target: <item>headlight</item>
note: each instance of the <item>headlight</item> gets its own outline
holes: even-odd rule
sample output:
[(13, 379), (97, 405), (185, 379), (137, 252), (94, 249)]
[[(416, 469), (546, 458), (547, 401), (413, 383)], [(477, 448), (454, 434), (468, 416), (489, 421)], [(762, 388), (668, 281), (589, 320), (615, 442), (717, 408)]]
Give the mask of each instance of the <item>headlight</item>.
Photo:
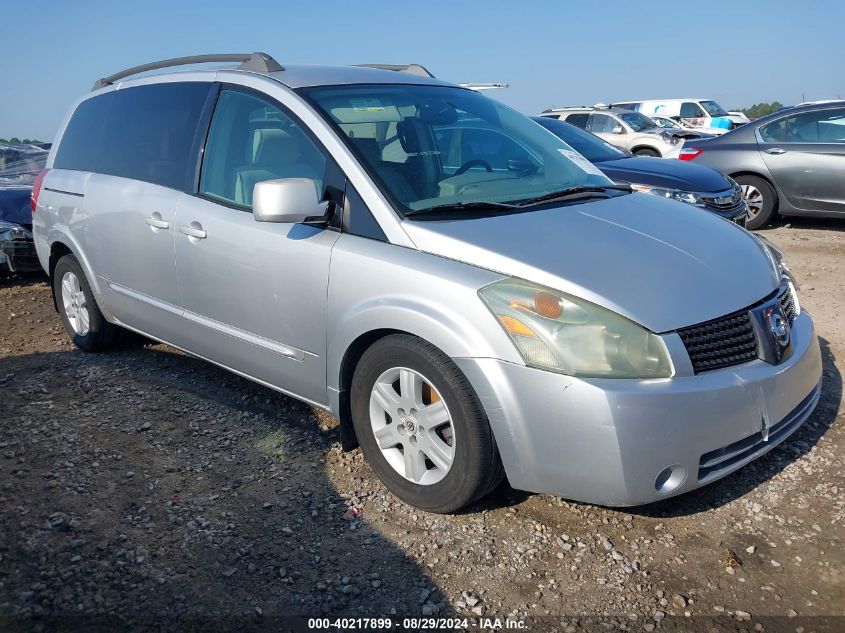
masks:
[(763, 247), (763, 248), (777, 272), (788, 284), (792, 297), (795, 309), (796, 316), (800, 315), (801, 311), (798, 293), (799, 284), (785, 261), (783, 253), (771, 242), (764, 237), (751, 233), (751, 234)]
[(636, 191), (664, 197), (694, 205), (703, 205), (704, 203), (701, 197), (697, 193), (680, 190), (663, 188), (640, 184), (632, 184), (631, 187)]
[(672, 369), (668, 354), (661, 339), (639, 325), (618, 314), (585, 301), (548, 288), (512, 278), (494, 283), (479, 290), (479, 295), (498, 320), (518, 350), (527, 365), (538, 368), (581, 377), (634, 378), (663, 378), (672, 376)]

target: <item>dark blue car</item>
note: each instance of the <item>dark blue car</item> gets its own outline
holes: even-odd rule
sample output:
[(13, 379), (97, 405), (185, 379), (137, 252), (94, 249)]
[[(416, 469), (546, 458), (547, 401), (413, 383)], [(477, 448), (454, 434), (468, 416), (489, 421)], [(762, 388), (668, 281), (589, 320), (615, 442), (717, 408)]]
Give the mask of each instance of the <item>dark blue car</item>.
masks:
[(40, 269), (31, 234), (32, 215), (30, 198), (34, 181), (37, 175), (45, 166), (48, 151), (36, 147), (0, 144), (0, 270), (8, 270), (12, 272), (34, 271)]
[(532, 119), (553, 133), (581, 154), (614, 181), (630, 183), (635, 190), (674, 199), (697, 206), (744, 226), (747, 212), (740, 188), (736, 182), (713, 169), (680, 161), (634, 156), (608, 143), (592, 134), (560, 120), (543, 117), (532, 117)]

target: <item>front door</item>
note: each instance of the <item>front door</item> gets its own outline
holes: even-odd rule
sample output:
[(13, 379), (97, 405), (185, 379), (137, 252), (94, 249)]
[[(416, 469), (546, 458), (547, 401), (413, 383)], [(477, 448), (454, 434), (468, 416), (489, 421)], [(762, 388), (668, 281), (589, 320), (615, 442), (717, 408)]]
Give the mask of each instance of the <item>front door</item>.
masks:
[(285, 178), (312, 178), (319, 192), (323, 192), (327, 162), (324, 151), (307, 134), (300, 123), (274, 101), (251, 92), (223, 88), (213, 115), (201, 170), (199, 194), (183, 198), (176, 210), (176, 266), (185, 319), (195, 324), (185, 346), (193, 352), (253, 378), (319, 404), (326, 404), (326, 300), (331, 249), (340, 233), (326, 228), (293, 224), (256, 222), (251, 212), (253, 188), (258, 181)]
[(830, 108), (810, 112), (798, 113), (772, 122), (760, 128), (760, 142), (758, 146), (765, 163), (782, 193), (794, 208), (811, 211), (829, 211), (845, 213), (845, 108)]
[(607, 114), (593, 113), (589, 117), (588, 130), (612, 145), (626, 149), (628, 144), (625, 127), (613, 117)]

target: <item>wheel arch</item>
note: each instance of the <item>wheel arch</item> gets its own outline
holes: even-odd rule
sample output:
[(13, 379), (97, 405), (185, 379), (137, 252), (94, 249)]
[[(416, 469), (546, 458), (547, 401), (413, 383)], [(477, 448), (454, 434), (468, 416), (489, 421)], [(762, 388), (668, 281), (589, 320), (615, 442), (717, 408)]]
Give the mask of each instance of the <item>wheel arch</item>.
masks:
[(657, 153), (658, 157), (662, 157), (663, 153), (656, 147), (646, 144), (638, 144), (631, 148), (631, 153), (635, 155), (637, 151), (642, 150), (647, 150)]
[(773, 210), (774, 214), (780, 215), (780, 205), (783, 195), (780, 190), (770, 177), (758, 171), (744, 169), (732, 172), (728, 175), (735, 180), (743, 176), (749, 176), (759, 178), (767, 183), (775, 192), (775, 202)]
[(341, 444), (344, 451), (350, 451), (359, 445), (352, 421), (350, 390), (355, 370), (363, 354), (376, 342), (388, 336), (396, 334), (414, 334), (399, 329), (379, 328), (362, 333), (348, 345), (339, 364), (337, 414), (339, 420), (341, 440)]
[[(48, 276), (52, 287), (53, 283), (54, 271), (59, 260), (66, 255), (75, 255), (72, 249), (64, 242), (60, 240), (55, 240), (50, 245), (48, 267)], [(54, 308), (58, 311), (58, 306), (56, 302), (55, 292), (51, 292)]]
[(472, 357), (492, 357), (518, 363), (522, 361), (515, 348), (491, 316), (486, 328), (476, 319), (475, 324), (447, 311), (433, 310), (431, 305), (407, 304), (403, 305), (381, 306), (376, 304), (365, 307), (335, 332), (337, 338), (329, 342), (327, 358), (327, 384), (330, 407), (339, 419), (343, 450), (350, 450), (358, 445), (352, 424), (350, 389), (354, 372), (364, 352), (381, 338), (395, 334), (404, 334), (413, 336), (435, 347), (449, 358)]
[(68, 254), (73, 255), (81, 267), (91, 290), (102, 312), (107, 316), (107, 312), (103, 308), (102, 294), (99, 281), (94, 272), (80, 245), (69, 232), (63, 230), (59, 227), (55, 227), (50, 233), (47, 243), (49, 246), (47, 268), (49, 278), (52, 284), (55, 267), (60, 258)]
[(68, 254), (76, 256), (72, 249), (62, 241), (56, 240), (50, 246), (48, 269), (48, 275), (52, 281), (52, 279), (56, 265), (60, 258)]

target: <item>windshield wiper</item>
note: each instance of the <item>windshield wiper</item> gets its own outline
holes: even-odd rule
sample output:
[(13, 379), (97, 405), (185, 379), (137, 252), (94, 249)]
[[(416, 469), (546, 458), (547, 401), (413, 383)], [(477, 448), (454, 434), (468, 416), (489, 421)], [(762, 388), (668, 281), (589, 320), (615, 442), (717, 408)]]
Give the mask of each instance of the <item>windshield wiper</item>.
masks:
[(572, 187), (525, 200), (520, 202), (517, 206), (522, 207), (531, 206), (547, 202), (564, 201), (570, 199), (598, 197), (609, 197), (607, 190), (615, 190), (629, 193), (633, 191), (629, 185), (604, 185), (602, 186), (582, 186)]
[(468, 202), (458, 201), (458, 202), (433, 206), (421, 209), (411, 210), (404, 213), (405, 217), (415, 215), (440, 212), (472, 210), (493, 210), (497, 209), (510, 210), (519, 208), (519, 205), (489, 201), (472, 201)]

